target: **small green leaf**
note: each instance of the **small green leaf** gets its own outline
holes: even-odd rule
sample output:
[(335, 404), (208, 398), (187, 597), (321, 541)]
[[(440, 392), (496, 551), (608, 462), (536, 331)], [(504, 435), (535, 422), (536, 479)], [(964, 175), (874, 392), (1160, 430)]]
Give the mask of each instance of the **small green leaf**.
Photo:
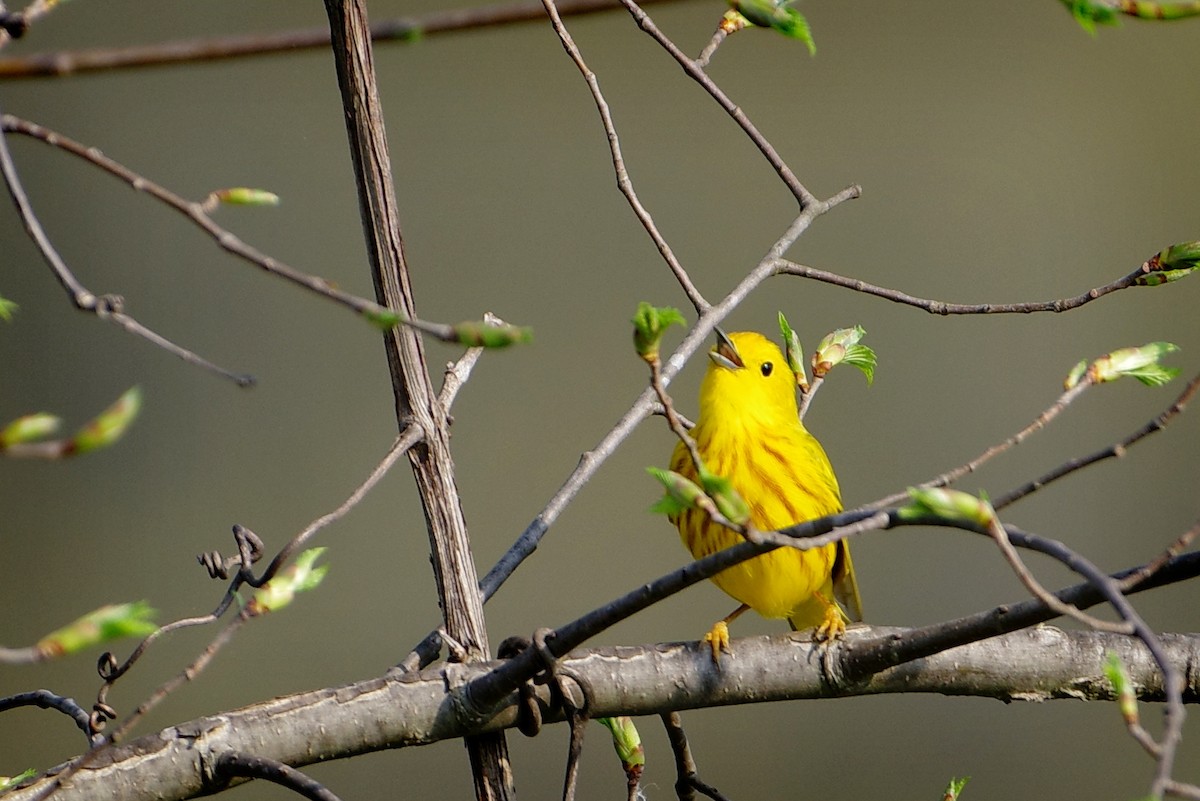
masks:
[(1106, 677), (1112, 685), (1118, 701), (1119, 708), (1123, 718), (1127, 724), (1135, 724), (1138, 720), (1138, 710), (1136, 696), (1132, 681), (1125, 666), (1119, 656), (1114, 651), (1108, 651), (1103, 669)]
[(0, 431), (0, 450), (13, 445), (27, 443), (43, 439), (55, 433), (61, 427), (61, 419), (54, 415), (47, 413), (36, 413), (17, 418)]
[(1089, 34), (1095, 36), (1097, 24), (1103, 25), (1116, 26), (1119, 22), (1116, 11), (1105, 4), (1088, 0), (1062, 0), (1078, 24)]
[(873, 349), (860, 343), (866, 332), (860, 324), (851, 328), (837, 329), (822, 339), (812, 358), (813, 376), (822, 377), (839, 364), (845, 363), (860, 369), (866, 377), (869, 385), (873, 382), (874, 371), (877, 364), (877, 357)]
[(679, 310), (673, 307), (655, 307), (643, 300), (631, 321), (634, 327), (634, 340), (635, 348), (639, 356), (648, 363), (657, 362), (662, 338), (668, 328), (674, 324), (685, 325), (685, 320)]
[(791, 0), (728, 0), (729, 5), (755, 26), (770, 28), (786, 36), (803, 41), (809, 49), (811, 55), (815, 55), (816, 47), (807, 21), (801, 13), (790, 7)]
[(985, 527), (991, 525), (995, 518), (995, 512), (986, 498), (973, 496), (961, 491), (944, 488), (909, 488), (908, 493), (912, 501), (896, 511), (901, 520), (919, 519), (930, 516), (952, 521), (960, 521)]
[(627, 716), (606, 718), (597, 718), (597, 721), (611, 731), (614, 748), (626, 772), (645, 765), (645, 754), (639, 733), (631, 717)]
[(284, 568), (262, 587), (257, 590), (248, 605), (246, 611), (249, 616), (259, 615), (284, 608), (293, 601), (296, 594), (314, 589), (320, 584), (328, 571), (329, 565), (314, 567), (314, 562), (328, 549), (325, 547), (315, 547), (302, 552), (293, 563)]
[(803, 348), (798, 335), (792, 328), (783, 313), (779, 311), (778, 316), (780, 331), (785, 344), (785, 356), (789, 367), (795, 376), (797, 384), (802, 390), (808, 390), (808, 382), (804, 364)]
[(228, 205), (259, 206), (275, 206), (280, 204), (280, 197), (276, 194), (266, 190), (242, 187), (237, 187), (213, 191), (213, 194), (219, 201)]
[(1144, 286), (1155, 286), (1176, 281), (1188, 276), (1200, 266), (1200, 240), (1175, 244), (1164, 249), (1142, 265), (1142, 275), (1135, 280), (1135, 285)]
[(484, 321), (466, 321), (453, 326), (454, 333), (459, 343), (469, 347), (480, 347), (496, 349), (508, 347), (515, 344), (525, 344), (532, 341), (532, 328), (505, 324), (495, 324)]
[(1075, 387), (1082, 379), (1086, 373), (1088, 365), (1086, 358), (1077, 363), (1070, 371), (1064, 382), (1064, 388), (1069, 390)]
[(969, 775), (968, 777), (955, 777), (950, 780), (945, 791), (943, 801), (957, 801), (959, 798), (963, 789), (970, 779)]
[(650, 512), (665, 514), (672, 518), (682, 512), (695, 507), (698, 501), (705, 496), (703, 490), (687, 478), (676, 472), (654, 467), (646, 467), (647, 472), (659, 481), (666, 490), (666, 494), (655, 504), (651, 507)]
[(0, 296), (0, 318), (7, 322), (11, 322), (13, 315), (19, 308), (19, 304)]
[(16, 786), (25, 780), (30, 779), (37, 775), (38, 771), (32, 768), (30, 768), (15, 776), (10, 777), (0, 776), (0, 792), (3, 792)]
[(728, 520), (737, 525), (747, 525), (750, 520), (750, 507), (734, 487), (728, 478), (711, 473), (701, 464), (698, 470), (701, 486), (704, 492), (714, 503), (719, 513)]
[(144, 601), (104, 606), (43, 637), (35, 647), (46, 659), (67, 655), (116, 639), (133, 636), (143, 637), (158, 629), (152, 618), (156, 612)]
[(101, 448), (110, 446), (119, 440), (136, 418), (140, 410), (142, 399), (140, 387), (134, 386), (129, 389), (115, 402), (76, 433), (69, 444), (68, 453), (81, 454)]
[(365, 318), (371, 323), (380, 329), (386, 331), (391, 329), (405, 320), (404, 316), (386, 307), (376, 305), (372, 304), (364, 309), (362, 313)]
[(1132, 377), (1147, 386), (1159, 386), (1168, 382), (1179, 374), (1179, 368), (1172, 368), (1161, 365), (1159, 361), (1163, 356), (1179, 350), (1178, 346), (1167, 342), (1154, 342), (1138, 347), (1124, 348), (1112, 352), (1092, 363), (1089, 371), (1095, 383), (1104, 383), (1114, 381), (1124, 376)]
[(855, 367), (862, 371), (869, 385), (873, 383), (874, 370), (877, 364), (877, 357), (875, 352), (869, 347), (861, 344), (848, 347), (843, 358), (844, 363)]

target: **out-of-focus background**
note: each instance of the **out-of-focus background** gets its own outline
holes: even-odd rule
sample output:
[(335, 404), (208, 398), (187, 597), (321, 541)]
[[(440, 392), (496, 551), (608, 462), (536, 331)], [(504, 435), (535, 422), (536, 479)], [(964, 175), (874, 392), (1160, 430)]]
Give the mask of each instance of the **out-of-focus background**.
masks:
[[(80, 424), (134, 383), (145, 390), (144, 415), (117, 448), (58, 464), (0, 461), (1, 643), (20, 646), (105, 601), (148, 599), (164, 621), (209, 611), (222, 590), (195, 565), (194, 553), (231, 547), (230, 525), (250, 526), (273, 548), (343, 500), (382, 456), (397, 428), (379, 334), (350, 314), (228, 257), (183, 219), (74, 158), (14, 136), (8, 142), (46, 230), (89, 289), (124, 294), (130, 312), (163, 334), (261, 383), (242, 391), (71, 308), (6, 203), (0, 210), (0, 294), (22, 305), (13, 323), (0, 325), (0, 420), (43, 409)], [(944, 301), (1002, 302), (1071, 296), (1125, 274), (1167, 244), (1198, 238), (1200, 22), (1124, 24), (1088, 37), (1055, 0), (984, 3), (806, 2), (819, 54), (765, 30), (749, 30), (724, 43), (709, 71), (820, 197), (859, 182), (864, 196), (821, 219), (789, 254), (800, 262)], [(485, 356), (454, 408), (458, 475), (481, 575), (511, 543), (645, 385), (646, 371), (631, 351), (629, 319), (638, 301), (687, 303), (619, 193), (593, 100), (546, 22), (378, 45), (376, 56), (417, 303), (424, 318), (454, 322), (490, 311), (535, 329), (535, 344)], [(796, 278), (776, 278), (740, 307), (728, 326), (772, 331), (783, 309), (810, 347), (830, 328), (862, 323), (881, 361), (873, 387), (852, 369), (834, 372), (807, 419), (837, 467), (849, 506), (896, 491), (957, 465), (1022, 427), (1053, 401), (1070, 366), (1118, 347), (1165, 339), (1184, 347), (1171, 361), (1189, 376), (1200, 368), (1199, 279), (1110, 296), (1069, 314), (944, 318)], [(278, 209), (221, 209), (217, 218), (257, 248), (362, 295), (371, 293), (332, 59), (320, 50), (256, 59), (0, 83), (0, 106), (91, 145), (188, 198), (240, 184), (281, 194)], [(1153, 764), (1126, 734), (1115, 706), (1066, 702), (1027, 705), (934, 696), (896, 696), (720, 709), (684, 715), (703, 777), (734, 798), (937, 798), (951, 775), (972, 775), (968, 798), (1135, 798), (1146, 791)], [(768, 165), (720, 109), (621, 11), (567, 21), (609, 100), (636, 189), (701, 290), (713, 301), (725, 294), (791, 221), (796, 207)], [(403, 464), (351, 516), (319, 537), (332, 568), (322, 589), (244, 630), (200, 679), (162, 704), (138, 733), (272, 696), (379, 675), (440, 620), (428, 566), (426, 529)], [(646, 512), (659, 490), (642, 468), (666, 463), (673, 440), (660, 419), (644, 424), (601, 471), (487, 608), (491, 640), (565, 622), (685, 562), (672, 526)], [(1199, 419), (1189, 412), (1166, 432), (1009, 510), (1005, 519), (1067, 542), (1109, 570), (1149, 560), (1196, 519)], [(947, 531), (905, 530), (862, 538), (854, 550), (869, 622), (926, 624), (1025, 597), (990, 543)], [(5, 55), (325, 25), (319, 2), (112, 2), (62, 6)], [(1125, 436), (1168, 406), (1183, 383), (1156, 390), (1125, 381), (1090, 392), (1056, 424), (960, 486), (994, 494)], [(456, 741), (312, 767), (343, 798), (471, 795), (466, 755)], [(732, 604), (706, 583), (603, 633), (594, 645), (695, 639)], [(51, 765), (79, 751), (83, 740), (59, 715), (25, 710), (0, 717), (0, 774)], [(109, 699), (125, 712), (197, 654), (215, 630), (176, 634), (154, 649)], [(534, 739), (510, 738), (522, 796), (555, 797), (561, 785), (567, 733), (559, 726)], [(97, 683), (93, 653), (39, 667), (0, 667), (0, 695), (43, 687), (90, 702)], [(651, 7), (652, 16), (688, 53), (699, 53), (726, 7), (714, 0)], [(1196, 631), (1197, 589), (1183, 585), (1136, 599), (1158, 630)], [(599, 729), (583, 755), (581, 799), (623, 794), (621, 771)], [(656, 719), (639, 721), (648, 752), (647, 798), (673, 797), (671, 755)], [(438, 2), (374, 2), (373, 19), (439, 9)], [(699, 360), (672, 386), (683, 412), (694, 412)], [(1200, 754), (1186, 745), (1176, 773), (1200, 780)], [(734, 635), (781, 630), (781, 624), (745, 616)], [(1057, 566), (1033, 560), (1045, 584), (1071, 583)], [(278, 798), (281, 791), (246, 786), (237, 798)], [(459, 351), (430, 343), (434, 368)]]

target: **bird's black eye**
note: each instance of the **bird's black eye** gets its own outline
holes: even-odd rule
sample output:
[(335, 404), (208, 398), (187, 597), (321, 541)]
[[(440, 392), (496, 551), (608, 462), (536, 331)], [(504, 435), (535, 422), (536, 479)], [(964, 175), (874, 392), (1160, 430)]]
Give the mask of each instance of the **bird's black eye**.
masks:
[(773, 366), (772, 362), (768, 361), (761, 364), (761, 372), (764, 377), (769, 377), (773, 370)]

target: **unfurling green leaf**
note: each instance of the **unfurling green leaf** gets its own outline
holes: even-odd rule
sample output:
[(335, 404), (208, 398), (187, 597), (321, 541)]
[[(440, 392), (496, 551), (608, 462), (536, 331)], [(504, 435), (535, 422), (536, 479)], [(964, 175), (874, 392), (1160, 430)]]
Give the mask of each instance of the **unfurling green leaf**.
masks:
[(61, 427), (61, 418), (48, 413), (35, 413), (20, 417), (8, 424), (0, 433), (0, 450), (13, 445), (33, 442), (47, 437), (55, 433)]
[(666, 494), (650, 508), (650, 512), (665, 514), (672, 517), (682, 512), (695, 507), (700, 499), (705, 497), (702, 489), (693, 482), (676, 472), (654, 467), (647, 467), (647, 472), (659, 481), (666, 490)]
[(112, 445), (123, 435), (136, 418), (140, 410), (142, 399), (140, 387), (134, 386), (129, 389), (114, 403), (76, 433), (69, 444), (68, 453), (81, 454)]
[(1090, 35), (1095, 35), (1096, 24), (1114, 26), (1120, 24), (1115, 10), (1107, 4), (1090, 0), (1062, 0), (1078, 24)]
[(406, 319), (401, 314), (383, 306), (372, 305), (364, 309), (362, 313), (367, 320), (378, 328), (385, 331), (389, 330), (401, 323)]
[(220, 202), (229, 205), (260, 206), (272, 206), (279, 205), (280, 199), (278, 195), (266, 190), (242, 187), (237, 187), (213, 191), (213, 194)]
[(155, 611), (144, 601), (109, 605), (97, 609), (42, 638), (34, 648), (45, 658), (53, 658), (71, 654), (119, 638), (134, 636), (145, 636), (156, 630), (157, 626), (152, 619)]
[(1088, 374), (1094, 383), (1104, 383), (1114, 381), (1124, 376), (1132, 377), (1147, 386), (1159, 386), (1168, 382), (1179, 374), (1179, 368), (1166, 367), (1158, 363), (1163, 356), (1179, 350), (1178, 346), (1167, 342), (1154, 342), (1138, 347), (1123, 348), (1112, 352), (1093, 362), (1088, 369)]
[(964, 786), (970, 781), (970, 776), (960, 778), (956, 777), (951, 779), (944, 793), (943, 801), (958, 801)]
[(798, 335), (791, 327), (784, 314), (779, 311), (778, 316), (780, 331), (785, 344), (785, 356), (789, 367), (795, 376), (797, 384), (802, 390), (807, 390), (809, 385), (804, 365), (803, 347)]
[(873, 382), (874, 371), (877, 364), (877, 357), (873, 349), (859, 343), (866, 333), (862, 326), (856, 326), (852, 328), (837, 329), (822, 339), (811, 361), (815, 378), (822, 378), (838, 364), (845, 363), (860, 369), (866, 377), (869, 385)]
[(803, 41), (808, 48), (811, 54), (815, 55), (816, 47), (807, 21), (804, 16), (790, 6), (791, 0), (728, 0), (730, 6), (744, 17), (752, 25), (771, 28), (783, 35)]
[(315, 547), (302, 552), (293, 563), (284, 568), (269, 581), (256, 591), (246, 608), (246, 612), (250, 617), (281, 609), (292, 602), (296, 594), (313, 589), (319, 585), (328, 571), (329, 565), (314, 567), (314, 562), (328, 549), (325, 547)]
[(1, 296), (0, 297), (0, 318), (7, 322), (11, 322), (13, 314), (19, 309), (18, 304)]
[(1143, 264), (1141, 269), (1143, 274), (1136, 279), (1135, 286), (1155, 286), (1176, 281), (1189, 275), (1200, 266), (1200, 240), (1191, 242), (1179, 243), (1166, 248)]
[(1114, 652), (1108, 650), (1103, 670), (1106, 677), (1112, 685), (1119, 704), (1119, 708), (1123, 718), (1127, 724), (1135, 724), (1138, 720), (1138, 712), (1136, 696), (1131, 679), (1126, 668), (1118, 655)]
[(1068, 390), (1074, 388), (1083, 378), (1087, 371), (1088, 363), (1086, 359), (1080, 361), (1072, 368), (1064, 382), (1064, 388)]
[(3, 792), (16, 786), (28, 779), (32, 778), (38, 774), (37, 769), (30, 768), (15, 776), (10, 777), (4, 776), (0, 776), (0, 792)]
[(986, 527), (995, 520), (995, 512), (987, 498), (973, 496), (962, 491), (945, 488), (909, 488), (908, 493), (912, 500), (906, 506), (899, 508), (897, 512), (901, 519), (911, 520), (931, 516), (953, 521), (960, 521)]
[(639, 733), (631, 717), (627, 716), (606, 718), (597, 718), (597, 722), (605, 726), (611, 732), (614, 748), (627, 774), (631, 771), (636, 771), (640, 773), (645, 764), (645, 754)]
[(470, 347), (479, 347), (496, 349), (508, 347), (515, 344), (525, 344), (532, 341), (532, 328), (503, 323), (496, 324), (483, 321), (466, 321), (453, 326), (455, 336), (460, 344)]
[(712, 499), (719, 513), (733, 524), (745, 526), (750, 520), (750, 507), (733, 486), (728, 478), (711, 473), (703, 465), (699, 465), (698, 470), (701, 486), (707, 496)]
[(661, 340), (667, 328), (675, 324), (684, 325), (685, 321), (681, 313), (673, 307), (655, 307), (643, 300), (639, 304), (634, 317), (631, 321), (634, 327), (634, 344), (638, 355), (649, 364), (656, 363), (659, 358)]

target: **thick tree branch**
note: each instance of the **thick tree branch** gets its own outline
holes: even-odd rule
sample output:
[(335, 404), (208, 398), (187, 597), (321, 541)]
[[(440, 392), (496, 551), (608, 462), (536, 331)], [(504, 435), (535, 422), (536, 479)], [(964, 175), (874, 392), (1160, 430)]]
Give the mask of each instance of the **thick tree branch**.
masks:
[[(415, 425), (425, 433), (421, 443), (408, 451), (425, 514), (440, 605), (447, 634), (463, 647), (466, 661), (485, 658), (489, 653), (482, 598), (455, 479), (454, 462), (450, 452), (448, 418), (431, 384), (421, 338), (407, 326), (387, 331), (384, 340), (394, 390), (399, 428)], [(417, 316), (404, 253), (381, 104), (378, 95), (367, 15), (364, 0), (325, 0), (360, 204), (360, 209), (378, 301), (412, 319)], [(507, 799), (515, 794), (512, 771), (502, 733), (467, 739), (478, 799)]]
[[(1140, 700), (1162, 701), (1162, 684), (1150, 653), (1135, 639), (1118, 635), (1039, 627), (964, 646), (881, 672), (851, 686), (829, 678), (827, 666), (862, 641), (905, 637), (906, 629), (852, 627), (845, 640), (823, 649), (796, 633), (735, 640), (733, 654), (714, 667), (708, 647), (696, 642), (579, 651), (558, 663), (557, 674), (582, 689), (592, 716), (649, 715), (689, 708), (852, 695), (917, 692), (997, 698), (1005, 701), (1067, 698), (1108, 701), (1115, 696), (1102, 671), (1106, 652), (1115, 651), (1129, 670)], [(185, 799), (217, 789), (212, 770), (223, 752), (254, 748), (256, 753), (297, 767), (389, 748), (418, 745), (516, 725), (517, 693), (512, 694), (499, 713), (475, 730), (456, 716), (447, 687), (467, 682), (498, 666), (494, 662), (454, 665), (279, 698), (240, 710), (184, 723), (112, 748), (78, 773), (54, 797), (60, 801), (123, 801)], [(1200, 636), (1162, 635), (1172, 663), (1188, 671), (1187, 702), (1200, 702)], [(544, 686), (537, 688), (547, 721), (561, 719)], [(6, 801), (29, 801), (38, 785), (6, 795)]]

